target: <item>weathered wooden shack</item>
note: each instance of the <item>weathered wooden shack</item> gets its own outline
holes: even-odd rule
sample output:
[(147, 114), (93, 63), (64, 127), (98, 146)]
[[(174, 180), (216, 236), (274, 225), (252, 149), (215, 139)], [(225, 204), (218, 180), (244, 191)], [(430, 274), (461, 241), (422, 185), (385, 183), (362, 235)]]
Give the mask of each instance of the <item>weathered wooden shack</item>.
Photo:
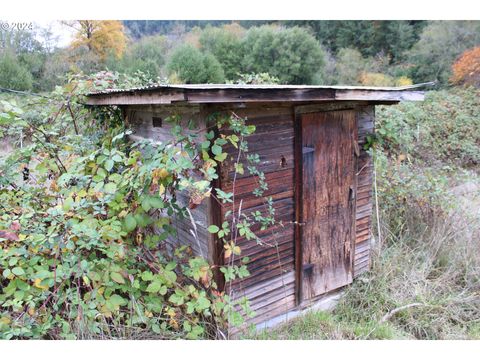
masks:
[[(259, 325), (309, 306), (344, 287), (369, 268), (372, 233), (372, 159), (364, 147), (367, 135), (374, 132), (375, 104), (396, 104), (401, 101), (421, 101), (424, 97), (419, 85), (400, 87), (295, 86), (272, 85), (171, 85), (98, 92), (89, 95), (88, 103), (92, 105), (114, 105), (122, 107), (124, 118), (134, 130), (133, 137), (165, 142), (170, 136), (169, 125), (162, 120), (172, 115), (177, 115), (197, 122), (199, 128), (204, 127), (207, 116), (214, 112), (234, 112), (256, 126), (256, 133), (248, 138), (249, 150), (260, 155), (259, 169), (265, 173), (269, 189), (265, 195), (272, 197), (277, 219), (282, 221), (283, 225), (256, 232), (262, 243), (239, 238), (238, 243), (242, 248), (242, 256), (249, 256), (248, 268), (251, 276), (233, 283), (231, 288), (236, 296), (246, 296), (257, 315), (250, 322)], [(199, 242), (191, 236), (191, 219), (177, 219), (177, 242), (191, 246), (196, 254), (203, 256), (212, 264), (223, 264), (223, 245), (206, 230), (211, 223), (218, 226), (229, 208), (210, 198), (192, 211)], [(254, 177), (245, 172), (236, 179), (236, 200), (242, 200), (243, 211), (261, 209), (262, 200), (252, 195), (252, 189), (256, 186)], [(232, 190), (233, 165), (227, 160), (219, 170), (219, 181), (213, 185), (226, 191)]]

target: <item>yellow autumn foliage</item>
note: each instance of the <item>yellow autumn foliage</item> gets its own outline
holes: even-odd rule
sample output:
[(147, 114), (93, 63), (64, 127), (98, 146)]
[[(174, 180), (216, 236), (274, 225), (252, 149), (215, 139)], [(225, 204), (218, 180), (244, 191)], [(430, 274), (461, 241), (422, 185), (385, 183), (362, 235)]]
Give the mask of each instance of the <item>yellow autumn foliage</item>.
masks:
[(397, 78), (384, 74), (380, 73), (376, 73), (362, 72), (359, 79), (361, 84), (365, 86), (406, 86), (414, 84), (411, 79), (405, 76), (401, 76)]
[(76, 32), (74, 39), (71, 45), (74, 48), (85, 46), (91, 51), (95, 53), (100, 59), (104, 60), (111, 51), (117, 58), (121, 58), (125, 50), (126, 44), (126, 38), (123, 25), (119, 20), (77, 20), (77, 21), (65, 23), (74, 28)]

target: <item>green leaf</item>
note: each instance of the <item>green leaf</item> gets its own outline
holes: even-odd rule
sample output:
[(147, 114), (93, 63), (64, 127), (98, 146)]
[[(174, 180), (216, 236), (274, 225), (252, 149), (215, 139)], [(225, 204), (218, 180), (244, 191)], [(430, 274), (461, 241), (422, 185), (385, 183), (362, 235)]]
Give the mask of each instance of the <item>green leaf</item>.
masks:
[(166, 294), (168, 290), (166, 286), (164, 285), (163, 285), (158, 292), (159, 292), (160, 295), (164, 295)]
[(129, 232), (133, 231), (136, 227), (137, 225), (137, 221), (136, 221), (134, 216), (130, 214), (128, 214), (125, 218), (123, 223), (125, 231)]
[(169, 262), (165, 267), (165, 270), (170, 271), (172, 271), (177, 265), (176, 263), (172, 261), (173, 262)]
[(214, 225), (210, 225), (207, 229), (210, 233), (214, 234), (218, 232), (220, 230), (218, 226)]
[(123, 277), (120, 273), (115, 272), (111, 272), (110, 275), (111, 279), (116, 282), (120, 284), (125, 284), (125, 281)]
[(118, 154), (117, 154), (113, 156), (112, 159), (114, 162), (121, 162), (123, 160), (121, 156)]
[(101, 168), (98, 168), (96, 175), (101, 179), (99, 180), (101, 180), (105, 179), (108, 174), (105, 169)]
[(111, 159), (107, 159), (104, 166), (105, 168), (108, 172), (112, 170), (114, 163), (115, 162)]
[(211, 140), (215, 137), (215, 134), (213, 130), (210, 131), (206, 134), (205, 135), (206, 139)]
[(158, 197), (150, 197), (149, 199), (149, 203), (153, 208), (160, 209), (164, 208), (164, 204), (165, 205), (162, 199)]
[(105, 192), (110, 193), (115, 193), (117, 189), (117, 185), (114, 183), (112, 182), (108, 182), (104, 187)]
[(216, 155), (218, 155), (222, 153), (222, 147), (216, 144), (214, 144), (211, 149), (213, 154)]
[(109, 178), (110, 182), (114, 182), (114, 183), (118, 184), (122, 181), (122, 177), (121, 175), (117, 173), (114, 173), (109, 176)]
[(170, 296), (169, 301), (174, 304), (179, 306), (183, 304), (184, 304), (184, 296), (180, 295), (182, 294), (175, 293)]
[(157, 324), (153, 324), (152, 327), (151, 326), (153, 332), (157, 334), (160, 334), (161, 332), (160, 326)]
[(107, 308), (112, 311), (115, 310), (119, 310), (120, 306), (126, 305), (128, 303), (125, 299), (120, 296), (116, 294), (113, 294), (106, 302)]
[(235, 166), (235, 171), (240, 174), (243, 175), (244, 173), (244, 169), (243, 164), (240, 163), (236, 163)]
[(173, 283), (177, 280), (177, 276), (175, 272), (171, 271), (165, 271), (163, 274), (165, 278), (168, 282)]
[(142, 280), (146, 281), (150, 281), (153, 280), (153, 276), (152, 272), (148, 271), (144, 271), (146, 272), (143, 272), (141, 276)]
[(155, 281), (151, 283), (150, 283), (146, 289), (146, 291), (151, 293), (155, 293), (159, 292), (162, 286), (161, 282)]
[(11, 275), (11, 273), (10, 268), (9, 270), (8, 268), (4, 270), (3, 273), (2, 272), (4, 278), (6, 278)]
[(197, 303), (197, 309), (198, 311), (202, 311), (210, 307), (211, 303), (208, 299), (202, 296), (198, 298)]
[(25, 271), (20, 267), (14, 267), (11, 271), (14, 275), (19, 276), (21, 276), (25, 274)]
[(69, 197), (67, 198), (66, 198), (64, 202), (62, 207), (65, 212), (68, 212), (72, 207), (74, 203), (74, 202), (73, 198)]
[(240, 313), (236, 311), (233, 311), (230, 315), (229, 319), (231, 324), (231, 325), (237, 327), (243, 324), (244, 320)]
[(220, 162), (223, 162), (226, 158), (229, 155), (226, 153), (222, 153), (218, 155), (216, 155), (214, 159)]
[(146, 212), (148, 212), (151, 208), (150, 200), (149, 197), (144, 197), (141, 203), (142, 209)]

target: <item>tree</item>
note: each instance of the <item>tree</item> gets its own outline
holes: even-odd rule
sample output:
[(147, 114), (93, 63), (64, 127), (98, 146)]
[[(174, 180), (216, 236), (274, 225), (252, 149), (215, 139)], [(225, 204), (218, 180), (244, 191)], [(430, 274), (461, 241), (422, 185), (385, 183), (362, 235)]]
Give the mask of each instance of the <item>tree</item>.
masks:
[(451, 81), (455, 84), (463, 84), (475, 86), (480, 88), (480, 46), (475, 47), (475, 48), (465, 51), (457, 60), (452, 66), (452, 74)]
[(324, 65), (324, 52), (319, 43), (307, 30), (299, 27), (287, 28), (283, 28), (265, 25), (257, 28), (249, 29), (243, 41), (243, 46), (245, 49), (245, 54), (242, 68), (242, 72), (249, 73), (268, 73), (273, 76), (279, 78), (280, 83), (289, 84), (308, 84), (312, 83), (314, 75), (323, 69)]
[(114, 54), (108, 57), (106, 65), (109, 69), (128, 74), (133, 74), (138, 71), (142, 72), (152, 79), (155, 79), (162, 75), (162, 70), (165, 63), (165, 55), (169, 46), (167, 39), (163, 36), (158, 35), (156, 36), (146, 36), (135, 42), (130, 46), (129, 46), (122, 59), (118, 60)]
[(437, 80), (443, 84), (447, 84), (451, 74), (451, 66), (455, 59), (466, 50), (474, 47), (480, 44), (480, 21), (432, 21), (423, 31), (419, 40), (409, 52), (409, 61), (413, 64), (412, 75), (415, 82), (419, 82)]
[(66, 24), (74, 28), (76, 31), (75, 37), (71, 45), (75, 48), (86, 46), (90, 52), (95, 53), (101, 60), (105, 60), (107, 56), (112, 51), (118, 59), (124, 54), (126, 43), (126, 39), (123, 26), (120, 21), (112, 20), (76, 20), (78, 21), (63, 22)]
[(383, 36), (382, 43), (385, 44), (385, 53), (391, 56), (391, 63), (397, 63), (405, 59), (407, 51), (412, 47), (416, 40), (415, 27), (408, 21), (389, 21), (384, 23), (386, 23), (385, 30), (381, 33)]
[(336, 83), (343, 85), (358, 85), (360, 82), (360, 76), (367, 68), (366, 60), (362, 56), (362, 54), (358, 50), (350, 48), (344, 48), (339, 50), (337, 58), (336, 67)]
[(231, 22), (227, 20), (124, 20), (123, 23), (132, 37), (138, 39), (144, 36), (163, 34), (163, 35), (170, 34), (177, 28), (181, 26), (186, 32), (195, 27), (203, 28), (210, 25), (213, 26), (218, 26)]
[(67, 73), (71, 70), (69, 61), (68, 63), (68, 58), (69, 54), (67, 49), (57, 49), (49, 54), (44, 64), (41, 78), (38, 79), (39, 85), (39, 89), (43, 91), (47, 90), (51, 91), (58, 85), (64, 85), (67, 80)]
[[(31, 74), (30, 79), (31, 79), (33, 88), (37, 89), (41, 88), (40, 78), (41, 78), (45, 62), (47, 58), (47, 52), (41, 43), (37, 39), (37, 35), (35, 31), (20, 30), (16, 31), (5, 32), (2, 37), (5, 43), (5, 51), (14, 58), (20, 67), (16, 69), (22, 68), (21, 73), (26, 70)], [(25, 82), (26, 78), (22, 74), (19, 83)]]
[(241, 64), (243, 56), (242, 42), (242, 38), (245, 32), (244, 28), (237, 24), (228, 24), (230, 25), (225, 25), (220, 28), (216, 28), (209, 26), (204, 29), (201, 34), (199, 40), (202, 48), (205, 52), (209, 52), (214, 55), (221, 65), (225, 73), (226, 78), (232, 80), (236, 78), (241, 70)]
[(411, 47), (417, 40), (422, 29), (425, 25), (427, 21), (398, 21), (336, 20), (290, 20), (283, 22), (288, 26), (300, 26), (309, 28), (319, 42), (335, 55), (341, 48), (355, 48), (359, 50), (364, 57), (374, 56), (380, 53), (390, 56), (392, 62), (402, 61), (403, 53)]
[(167, 69), (170, 75), (178, 78), (185, 83), (220, 83), (225, 81), (224, 73), (218, 60), (212, 54), (204, 54), (199, 50), (191, 45), (186, 44), (177, 48), (173, 53), (167, 65)]
[(4, 51), (0, 56), (0, 86), (5, 88), (17, 90), (32, 90), (33, 78), (31, 74), (27, 68), (20, 63), (14, 53), (10, 51)]
[(208, 53), (203, 56), (203, 62), (205, 74), (205, 78), (204, 83), (225, 83), (225, 75), (223, 69), (221, 65), (214, 55)]

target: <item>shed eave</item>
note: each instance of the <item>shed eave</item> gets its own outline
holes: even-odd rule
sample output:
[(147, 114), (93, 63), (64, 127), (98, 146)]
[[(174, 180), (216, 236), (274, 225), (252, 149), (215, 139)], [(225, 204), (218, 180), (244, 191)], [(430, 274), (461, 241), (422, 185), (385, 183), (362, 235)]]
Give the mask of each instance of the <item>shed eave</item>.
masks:
[(168, 85), (120, 90), (113, 89), (89, 94), (86, 101), (87, 105), (138, 105), (171, 104), (179, 102), (192, 104), (211, 103), (267, 102), (315, 102), (348, 101), (391, 102), (408, 101), (424, 101), (424, 92), (417, 89), (427, 84), (422, 84), (400, 87), (365, 87), (343, 86), (305, 86), (283, 85), (223, 85), (207, 84), (205, 85)]

